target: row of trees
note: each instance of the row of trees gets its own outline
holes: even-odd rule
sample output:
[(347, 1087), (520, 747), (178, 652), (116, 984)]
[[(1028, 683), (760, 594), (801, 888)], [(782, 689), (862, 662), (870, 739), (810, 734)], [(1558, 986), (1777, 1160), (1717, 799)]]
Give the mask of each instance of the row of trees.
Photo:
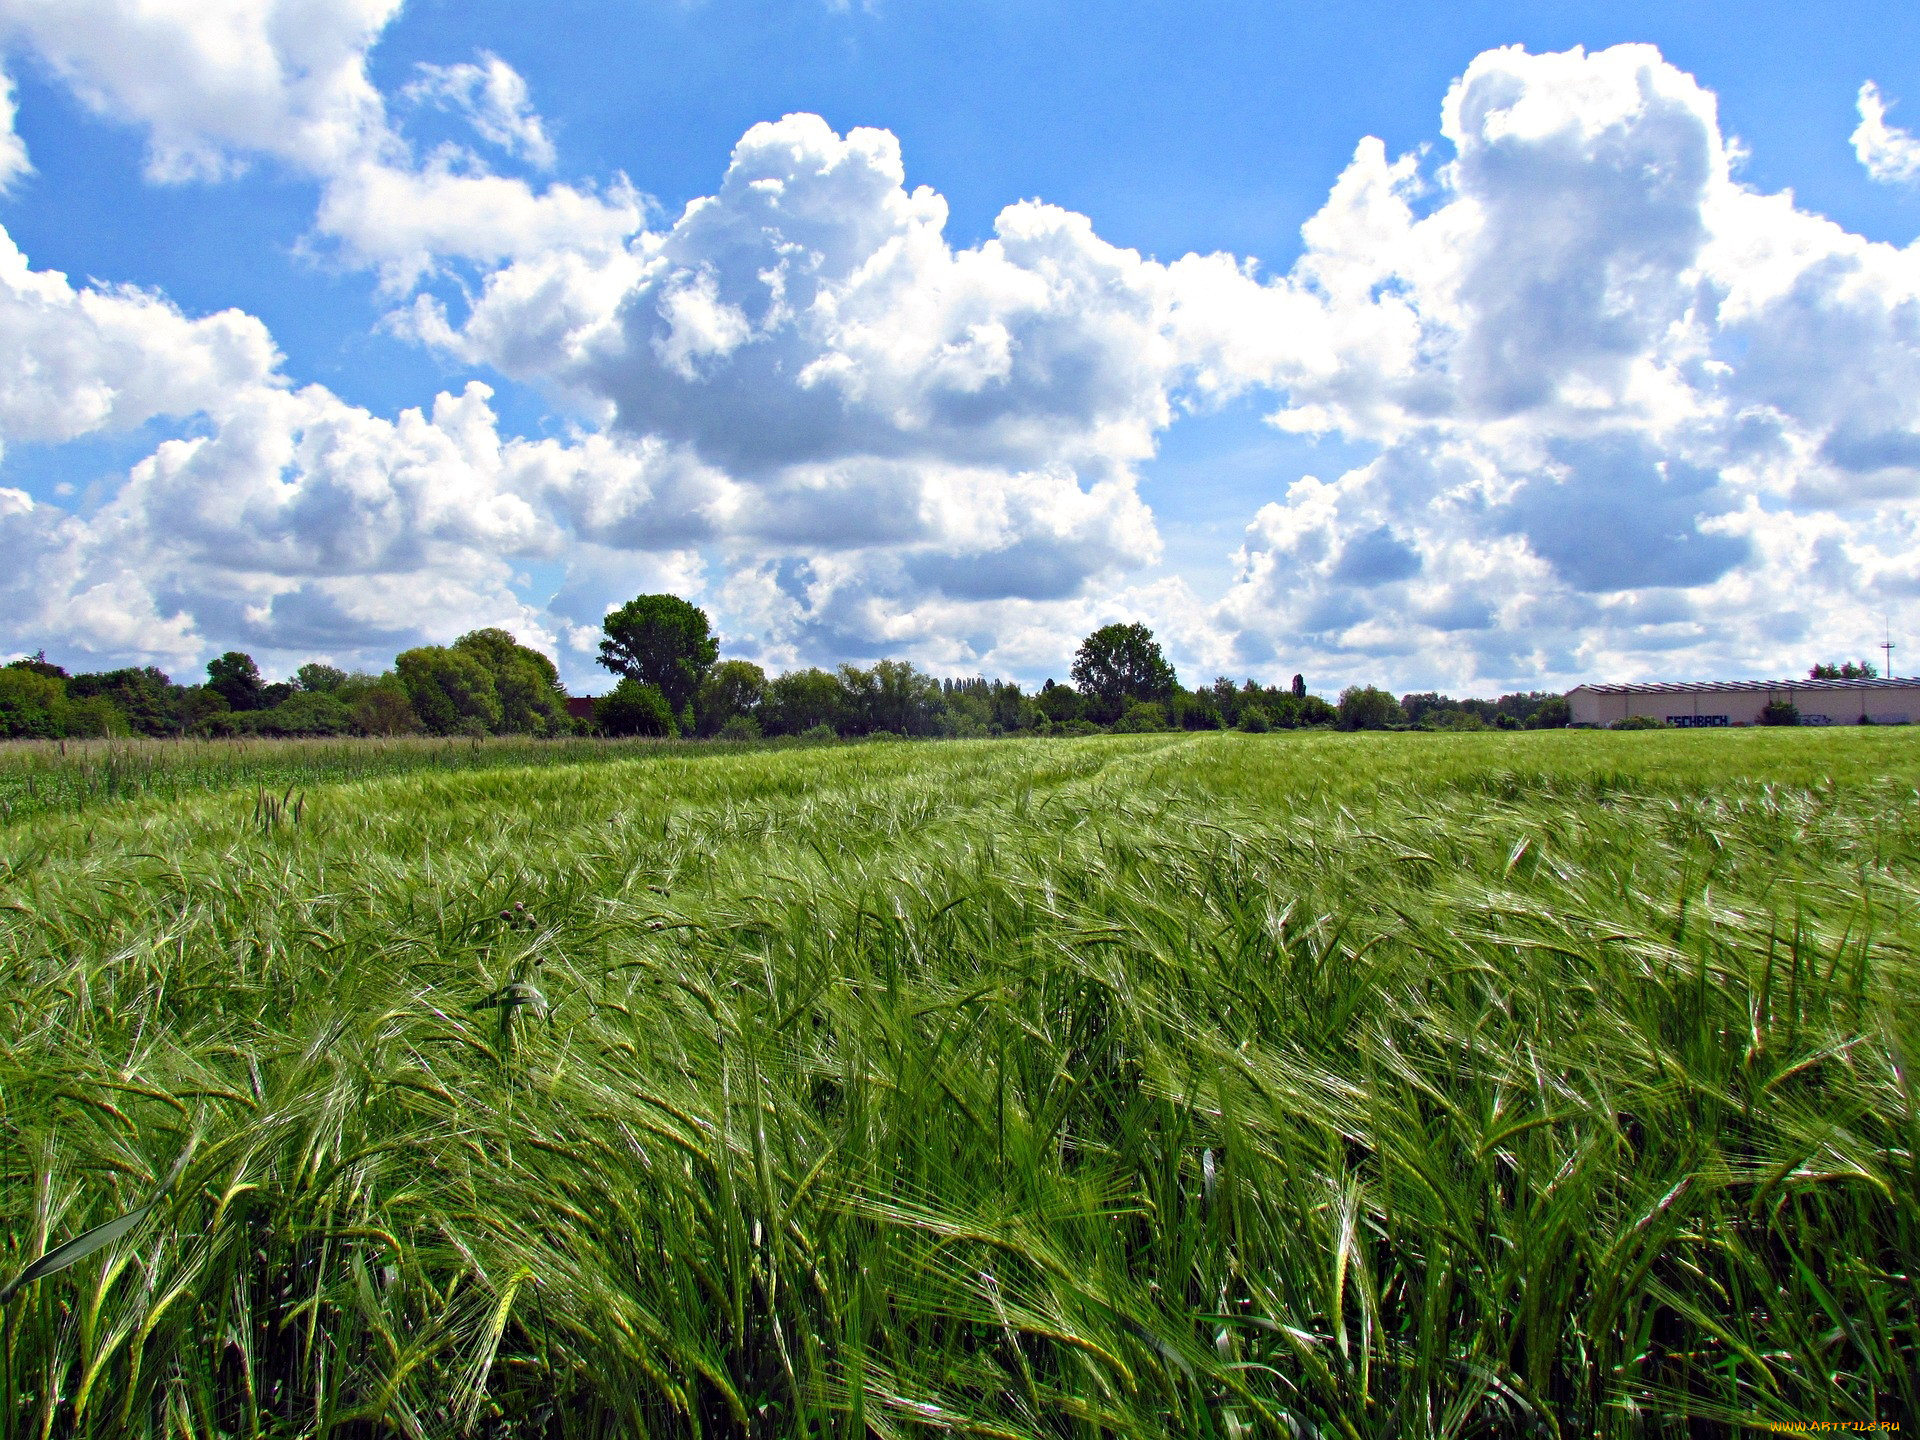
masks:
[(770, 678), (761, 667), (743, 660), (721, 660), (704, 612), (675, 596), (641, 596), (607, 617), (599, 662), (621, 678), (595, 705), (597, 727), (607, 734), (688, 734), (740, 739), (766, 735), (978, 735), (1008, 733), (1083, 733), (1109, 727), (1121, 731), (1239, 728), (1260, 729), (1335, 722), (1335, 709), (1307, 693), (1301, 676), (1285, 691), (1220, 679), (1203, 691), (1184, 690), (1150, 630), (1141, 624), (1108, 625), (1087, 636), (1075, 654), (1069, 686), (1050, 679), (1032, 695), (1007, 681), (936, 679), (904, 661), (883, 660), (869, 667), (846, 664), (831, 671), (811, 667)]
[(1437, 730), (1514, 729), (1563, 728), (1570, 722), (1570, 709), (1564, 696), (1549, 692), (1515, 692), (1491, 701), (1471, 698), (1459, 699), (1431, 692), (1402, 695), (1399, 704), (1405, 724), (1415, 728)]
[(1308, 693), (1302, 675), (1283, 688), (1218, 678), (1207, 688), (1184, 689), (1150, 630), (1142, 624), (1110, 624), (1085, 637), (1074, 656), (1068, 685), (1050, 679), (1035, 693), (1007, 681), (938, 679), (901, 660), (772, 675), (745, 659), (722, 660), (706, 612), (674, 595), (639, 596), (605, 617), (598, 663), (618, 679), (583, 715), (570, 705), (553, 662), (502, 629), (476, 629), (450, 645), (408, 649), (382, 674), (349, 673), (321, 662), (301, 666), (289, 680), (267, 683), (248, 654), (229, 651), (208, 664), (205, 682), (181, 686), (153, 667), (70, 675), (41, 654), (0, 667), (0, 736), (181, 735), (616, 735), (752, 738), (764, 736), (961, 736), (1015, 733), (1239, 729), (1256, 732), (1305, 726), (1465, 728), (1566, 724), (1565, 702), (1555, 695), (1511, 695), (1492, 702), (1423, 695), (1395, 698), (1371, 687), (1349, 688), (1335, 705)]
[(413, 733), (566, 735), (577, 731), (553, 662), (503, 630), (482, 628), (447, 646), (418, 647), (397, 655), (393, 669), (379, 675), (350, 673), (323, 663), (303, 664), (290, 680), (266, 684), (250, 655), (229, 651), (208, 664), (206, 682), (182, 686), (154, 666), (70, 675), (40, 653), (0, 668), (0, 736), (53, 738), (125, 735), (268, 736), (391, 735)]

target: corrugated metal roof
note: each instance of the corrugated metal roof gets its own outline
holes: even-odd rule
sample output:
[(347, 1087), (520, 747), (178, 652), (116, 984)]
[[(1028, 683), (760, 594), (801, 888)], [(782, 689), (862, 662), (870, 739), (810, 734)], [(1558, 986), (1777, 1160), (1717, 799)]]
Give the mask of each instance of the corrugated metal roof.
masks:
[(1785, 691), (1920, 689), (1920, 678), (1826, 679), (1807, 679), (1774, 681), (1666, 682), (1607, 684), (1584, 684), (1574, 689), (1602, 695), (1690, 694), (1704, 692), (1746, 692), (1767, 693)]

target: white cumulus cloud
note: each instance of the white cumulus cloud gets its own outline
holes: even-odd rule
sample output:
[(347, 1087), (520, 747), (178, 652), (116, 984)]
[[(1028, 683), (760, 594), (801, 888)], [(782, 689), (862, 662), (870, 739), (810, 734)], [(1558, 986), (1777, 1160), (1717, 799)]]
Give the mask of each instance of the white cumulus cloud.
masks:
[(544, 254), (495, 272), (458, 328), (431, 304), (412, 312), (413, 330), (470, 360), (541, 385), (629, 442), (654, 446), (713, 477), (703, 522), (816, 633), (820, 655), (841, 644), (862, 653), (901, 636), (889, 613), (938, 599), (959, 604), (1061, 601), (1156, 559), (1160, 540), (1137, 490), (1135, 469), (1173, 415), (1174, 391), (1196, 368), (1182, 352), (1174, 312), (1179, 290), (1168, 268), (1100, 240), (1084, 217), (1031, 201), (1007, 208), (985, 244), (958, 251), (945, 240), (946, 202), (925, 186), (909, 190), (896, 138), (878, 129), (837, 134), (815, 115), (756, 125), (741, 141), (717, 193), (692, 202), (668, 230), (643, 235), (622, 250)]
[(484, 140), (509, 154), (520, 157), (541, 169), (551, 169), (557, 160), (543, 120), (533, 108), (524, 78), (497, 55), (483, 52), (478, 62), (443, 65), (424, 63), (417, 66), (418, 78), (403, 89), (403, 98), (463, 113)]
[[(245, 643), (270, 652), (368, 653), (495, 620), (580, 659), (601, 609), (651, 583), (687, 589), (712, 605), (730, 644), (778, 663), (906, 654), (943, 668), (1047, 672), (1091, 624), (1144, 617), (1191, 667), (1308, 674), (1317, 685), (1398, 677), (1474, 688), (1667, 673), (1750, 673), (1852, 645), (1886, 599), (1920, 595), (1920, 250), (1868, 241), (1736, 178), (1712, 92), (1647, 47), (1479, 55), (1440, 101), (1436, 145), (1405, 156), (1362, 138), (1283, 275), (1225, 254), (1158, 261), (1103, 240), (1090, 219), (1035, 200), (1008, 205), (983, 243), (953, 246), (942, 196), (911, 183), (895, 137), (796, 114), (746, 132), (713, 192), (656, 224), (625, 181), (535, 188), (456, 145), (417, 156), (366, 79), (365, 54), (393, 7), (317, 2), (315, 33), (289, 37), (276, 6), (0, 0), (4, 22), (104, 111), (148, 127), (158, 175), (214, 175), (257, 155), (305, 168), (321, 183), (316, 225), (397, 292), (454, 256), (483, 268), (460, 313), (422, 296), (394, 312), (395, 330), (545, 393), (574, 428), (556, 439), (508, 435), (480, 384), (388, 420), (284, 374), (264, 326), (237, 312), (192, 319), (148, 293), (71, 284), (0, 245), (0, 439), (55, 440), (168, 416), (196, 417), (84, 514), (0, 493), (0, 551), (20, 580), (10, 640), (165, 655)], [(1372, 458), (1323, 477), (1281, 472), (1249, 522), (1226, 593), (1208, 597), (1157, 568), (1163, 544), (1139, 481), (1165, 430), (1190, 411), (1252, 393), (1284, 432), (1337, 436)], [(407, 103), (447, 107), (509, 161), (547, 166), (552, 142), (516, 72), (486, 56), (417, 72)], [(183, 27), (181, 74), (208, 74), (199, 107), (67, 23), (81, 13), (127, 36)], [(1902, 137), (1864, 90), (1861, 122), (1884, 169)], [(528, 601), (527, 567), (561, 575), (550, 600)]]
[(1883, 183), (1905, 183), (1920, 178), (1920, 140), (1904, 129), (1887, 123), (1888, 106), (1874, 82), (1866, 81), (1859, 89), (1857, 100), (1860, 122), (1850, 138), (1857, 158), (1873, 180)]
[(16, 129), (17, 108), (13, 82), (10, 75), (0, 70), (0, 193), (5, 193), (20, 178), (33, 171), (25, 144)]
[[(553, 247), (628, 236), (641, 225), (640, 200), (621, 179), (603, 187), (550, 183), (539, 189), (522, 177), (498, 174), (471, 148), (446, 145), (418, 155), (367, 73), (367, 54), (402, 7), (398, 0), (0, 0), (0, 42), (32, 50), (95, 113), (142, 129), (149, 138), (148, 175), (161, 182), (225, 180), (264, 157), (320, 183), (317, 235), (351, 262), (378, 268), (388, 289), (406, 289), (447, 259), (488, 265)], [(481, 140), (539, 170), (553, 167), (555, 151), (522, 77), (497, 56), (483, 55), (480, 63), (425, 67), (403, 97), (463, 114)], [(10, 131), (0, 138), (0, 181), (26, 161)]]
[[(549, 645), (558, 635), (545, 610), (517, 598), (516, 565), (556, 557), (577, 539), (626, 538), (660, 496), (676, 521), (698, 508), (700, 476), (685, 477), (656, 452), (598, 436), (531, 440), (501, 435), (488, 387), (477, 382), (389, 420), (286, 376), (265, 325), (233, 310), (195, 320), (148, 292), (74, 285), (58, 273), (34, 270), (3, 230), (0, 237), (0, 441), (53, 443), (173, 418), (178, 432), (132, 466), (120, 485), (77, 513), (12, 488), (0, 488), (0, 649), (53, 648), (116, 659), (189, 660), (234, 643), (292, 660), (317, 653), (377, 661), (401, 646), (495, 622)], [(665, 528), (652, 527), (648, 543), (665, 550)]]
[(1287, 394), (1275, 424), (1378, 443), (1380, 458), (1330, 482), (1306, 477), (1255, 516), (1219, 618), (1249, 657), (1284, 650), (1354, 677), (1383, 663), (1464, 684), (1779, 668), (1778, 655), (1852, 644), (1881, 601), (1905, 592), (1920, 477), (1920, 253), (1865, 240), (1734, 180), (1712, 94), (1645, 45), (1537, 56), (1515, 48), (1480, 55), (1447, 95), (1440, 128), (1454, 155), (1430, 174), (1368, 140), (1304, 234), (1308, 247), (1293, 271), (1265, 288), (1317, 300), (1335, 337), (1330, 354), (1274, 352), (1260, 376)]
[(162, 297), (135, 289), (74, 288), (59, 272), (35, 271), (4, 230), (0, 230), (0, 445), (13, 441), (61, 442), (98, 430), (129, 430), (159, 415), (184, 416), (221, 409), (236, 391), (274, 385), (279, 356), (265, 326), (255, 318), (233, 310), (189, 320)]
[(402, 0), (0, 0), (0, 34), (31, 47), (85, 103), (103, 115), (144, 128), (150, 138), (149, 173), (161, 180), (225, 177), (259, 154), (285, 159), (312, 173), (323, 173), (361, 148), (382, 125), (383, 102), (364, 71), (367, 51), (401, 7)]

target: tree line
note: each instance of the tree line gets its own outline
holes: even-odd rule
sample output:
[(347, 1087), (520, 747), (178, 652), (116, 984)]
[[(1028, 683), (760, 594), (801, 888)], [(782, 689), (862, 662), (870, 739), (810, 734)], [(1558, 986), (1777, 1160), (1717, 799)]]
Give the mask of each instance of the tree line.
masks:
[(1152, 632), (1142, 624), (1108, 624), (1085, 637), (1074, 656), (1068, 684), (1049, 679), (1035, 692), (1006, 680), (937, 678), (900, 659), (771, 675), (750, 660), (722, 658), (706, 612), (675, 595), (636, 596), (605, 617), (598, 661), (617, 681), (584, 715), (568, 698), (553, 661), (500, 628), (477, 629), (448, 644), (403, 650), (385, 673), (352, 673), (314, 661), (285, 680), (267, 683), (250, 655), (232, 650), (209, 662), (205, 681), (180, 685), (154, 666), (72, 674), (40, 654), (0, 667), (0, 737), (179, 736), (601, 735), (753, 739), (762, 737), (967, 736), (1236, 729), (1529, 728), (1567, 723), (1561, 696), (1521, 693), (1486, 702), (1426, 694), (1396, 698), (1373, 687), (1348, 687), (1336, 703), (1308, 693), (1301, 674), (1284, 687), (1218, 677), (1206, 688), (1183, 688)]

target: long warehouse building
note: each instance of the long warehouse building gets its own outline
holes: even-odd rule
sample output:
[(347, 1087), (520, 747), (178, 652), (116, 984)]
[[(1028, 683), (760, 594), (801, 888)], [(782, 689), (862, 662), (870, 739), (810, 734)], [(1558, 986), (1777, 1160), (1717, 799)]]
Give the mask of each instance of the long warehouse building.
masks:
[(1920, 717), (1920, 678), (1857, 679), (1580, 685), (1567, 694), (1573, 726), (1606, 727), (1631, 717), (1647, 716), (1677, 727), (1716, 727), (1757, 725), (1768, 704), (1784, 699), (1798, 710), (1801, 724), (1908, 724)]

